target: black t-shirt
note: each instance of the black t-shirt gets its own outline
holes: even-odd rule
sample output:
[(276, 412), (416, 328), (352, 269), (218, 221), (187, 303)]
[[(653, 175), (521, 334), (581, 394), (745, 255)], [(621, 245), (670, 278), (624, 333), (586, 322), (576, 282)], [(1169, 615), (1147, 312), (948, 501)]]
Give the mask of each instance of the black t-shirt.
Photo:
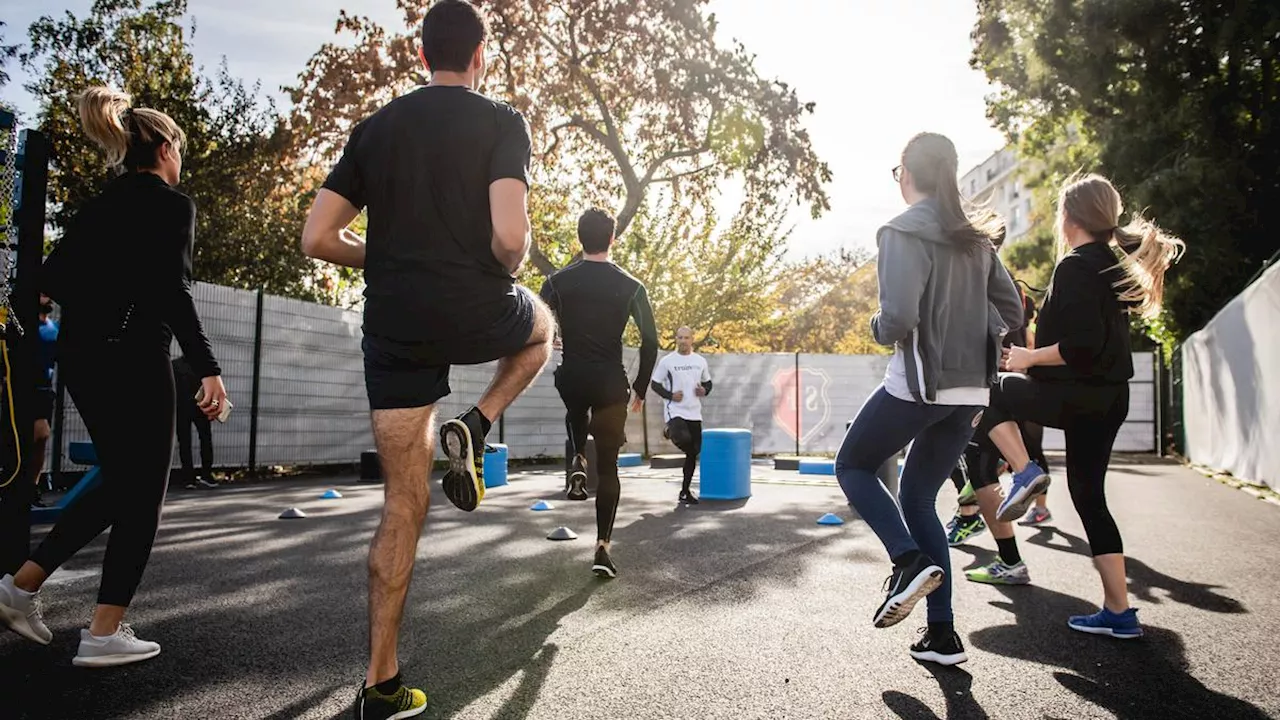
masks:
[(622, 336), (629, 318), (634, 319), (641, 334), (640, 365), (632, 388), (643, 398), (656, 360), (658, 339), (653, 313), (645, 286), (640, 281), (610, 262), (578, 261), (547, 278), (542, 287), (541, 296), (558, 318), (563, 347), (564, 367), (590, 372), (593, 367), (614, 371), (622, 369)]
[(1057, 344), (1066, 366), (1039, 366), (1031, 369), (1030, 374), (1038, 379), (1080, 382), (1092, 384), (1117, 384), (1127, 382), (1134, 374), (1130, 342), (1127, 308), (1118, 298), (1113, 284), (1124, 279), (1124, 273), (1117, 265), (1117, 257), (1106, 243), (1091, 243), (1072, 250), (1056, 266), (1037, 321), (1036, 346), (1042, 348)]
[(492, 256), (492, 219), (489, 200), (490, 184), (507, 177), (527, 183), (532, 144), (526, 122), (515, 109), (460, 86), (428, 86), (395, 99), (354, 128), (343, 154), (323, 185), (360, 208), (368, 208), (365, 272), (365, 333), (402, 340), (436, 340), (456, 334), (461, 310), (471, 325), (505, 313), (513, 295), (514, 277)]

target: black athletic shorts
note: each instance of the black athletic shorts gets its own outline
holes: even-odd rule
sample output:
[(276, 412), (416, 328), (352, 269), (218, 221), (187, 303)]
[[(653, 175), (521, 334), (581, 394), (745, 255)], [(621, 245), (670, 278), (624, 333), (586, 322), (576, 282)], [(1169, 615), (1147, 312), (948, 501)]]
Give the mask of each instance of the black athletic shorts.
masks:
[(554, 372), (555, 385), (565, 405), (569, 419), (589, 413), (588, 431), (595, 439), (597, 448), (620, 448), (626, 444), (627, 405), (630, 398), (630, 390), (623, 368), (603, 368), (581, 367), (576, 369), (563, 365)]
[(34, 400), (35, 420), (39, 420), (52, 421), (56, 394), (54, 388), (44, 387), (37, 387), (35, 393)]
[[(441, 311), (453, 313), (459, 320), (456, 334), (449, 337), (426, 339), (402, 339), (366, 334), (362, 340), (366, 387), (371, 410), (413, 408), (431, 405), (450, 394), (448, 379), (450, 366), (479, 364), (514, 355), (527, 346), (534, 328), (537, 301), (531, 292), (522, 286), (516, 286), (499, 313), (485, 312), (483, 317), (468, 313), (466, 308), (448, 308)], [(413, 323), (413, 317), (404, 317), (401, 323)]]

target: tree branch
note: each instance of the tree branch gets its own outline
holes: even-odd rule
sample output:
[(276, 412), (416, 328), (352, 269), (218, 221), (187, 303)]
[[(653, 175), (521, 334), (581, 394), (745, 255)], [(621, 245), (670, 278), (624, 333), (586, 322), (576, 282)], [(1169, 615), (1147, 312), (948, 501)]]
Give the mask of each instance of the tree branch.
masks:
[(718, 164), (714, 163), (687, 171), (666, 176), (653, 178), (650, 180), (650, 184), (664, 183), (673, 182), (682, 178), (698, 174), (714, 169)]

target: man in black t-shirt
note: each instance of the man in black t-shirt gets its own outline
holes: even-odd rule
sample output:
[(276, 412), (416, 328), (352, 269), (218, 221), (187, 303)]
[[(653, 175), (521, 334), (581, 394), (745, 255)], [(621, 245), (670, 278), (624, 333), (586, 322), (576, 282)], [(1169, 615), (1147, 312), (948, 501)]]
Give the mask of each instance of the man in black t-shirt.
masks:
[[(587, 500), (585, 443), (589, 432), (594, 438), (598, 484), (596, 508), (598, 536), (592, 571), (602, 577), (616, 578), (617, 572), (609, 553), (611, 535), (619, 501), (618, 453), (624, 444), (628, 398), (633, 412), (641, 410), (647, 382), (656, 361), (658, 336), (645, 285), (610, 261), (609, 249), (614, 240), (615, 220), (602, 210), (592, 209), (583, 214), (578, 223), (578, 236), (583, 248), (583, 258), (547, 278), (540, 293), (557, 317), (563, 346), (563, 362), (555, 373), (556, 386), (566, 407), (566, 425), (574, 455), (569, 476), (569, 500)], [(622, 362), (622, 336), (629, 319), (634, 320), (641, 333), (640, 366), (635, 380), (629, 384)]]
[[(443, 487), (450, 500), (463, 510), (472, 511), (482, 499), (484, 439), (492, 423), (534, 379), (548, 359), (555, 320), (543, 303), (514, 279), (532, 243), (526, 202), (531, 145), (527, 124), (515, 109), (476, 93), (485, 70), (486, 21), (474, 6), (463, 0), (437, 0), (423, 21), (421, 56), (432, 82), (388, 103), (353, 129), (342, 156), (318, 195), (303, 232), (303, 250), (311, 257), (365, 270), (364, 354), (366, 383), (376, 444), (386, 479), (384, 513), (370, 550), (369, 593), (371, 661), (356, 713), (365, 718), (409, 717), (425, 709), (425, 695), (400, 684), (396, 642), (418, 538), (428, 506), (432, 448), (429, 436), (436, 402), (449, 393), (449, 366), (499, 361), (494, 379), (474, 408), (442, 424), (439, 437), (449, 461)], [(346, 229), (363, 208), (368, 211), (367, 239)]]

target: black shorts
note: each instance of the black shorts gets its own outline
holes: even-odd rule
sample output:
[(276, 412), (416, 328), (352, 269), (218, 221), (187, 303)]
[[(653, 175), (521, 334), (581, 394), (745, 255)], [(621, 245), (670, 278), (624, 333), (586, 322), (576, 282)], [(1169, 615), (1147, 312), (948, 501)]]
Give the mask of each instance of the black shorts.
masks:
[(53, 388), (43, 387), (38, 387), (34, 395), (34, 420), (39, 420), (52, 421), (54, 409), (56, 394)]
[[(450, 394), (448, 379), (450, 366), (479, 364), (515, 355), (527, 345), (533, 331), (536, 315), (536, 301), (530, 290), (517, 285), (502, 311), (491, 318), (469, 317), (470, 322), (461, 322), (456, 336), (426, 339), (404, 339), (365, 334), (362, 344), (367, 392), (371, 410), (414, 408), (431, 405)], [(447, 309), (465, 321), (469, 318), (464, 308)], [(413, 317), (404, 317), (402, 323), (413, 323)]]

